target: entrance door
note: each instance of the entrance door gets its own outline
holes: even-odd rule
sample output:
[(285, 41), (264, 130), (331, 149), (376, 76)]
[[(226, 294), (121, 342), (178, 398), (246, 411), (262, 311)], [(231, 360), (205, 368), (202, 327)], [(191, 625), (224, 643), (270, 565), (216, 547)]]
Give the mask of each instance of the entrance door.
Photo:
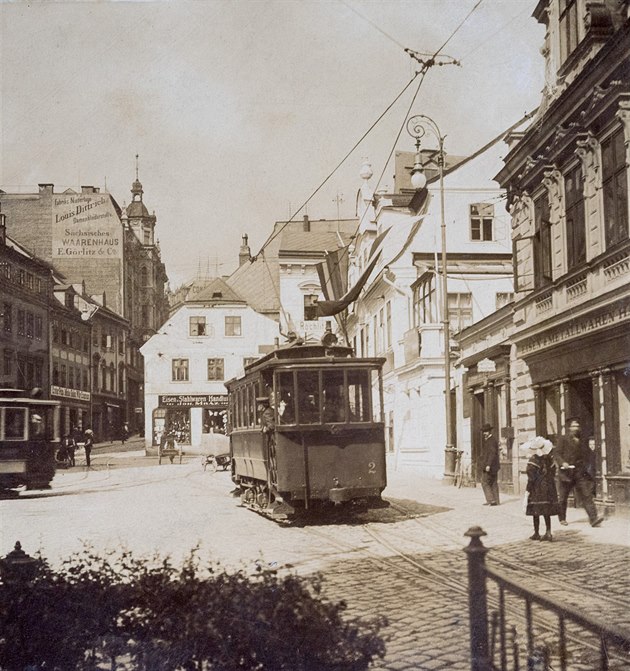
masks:
[(582, 438), (586, 441), (589, 437), (593, 436), (594, 418), (594, 407), (592, 382), (590, 378), (583, 378), (581, 379), (573, 380), (568, 383), (567, 413), (565, 418), (577, 417), (581, 425)]

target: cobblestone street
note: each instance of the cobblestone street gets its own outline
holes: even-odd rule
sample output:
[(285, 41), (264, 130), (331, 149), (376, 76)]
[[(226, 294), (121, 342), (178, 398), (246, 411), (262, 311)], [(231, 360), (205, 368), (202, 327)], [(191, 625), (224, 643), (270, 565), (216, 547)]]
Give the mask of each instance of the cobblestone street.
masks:
[[(39, 550), (53, 562), (89, 544), (98, 549), (124, 547), (146, 555), (156, 550), (180, 560), (198, 543), (201, 556), (210, 556), (229, 566), (253, 569), (258, 561), (274, 568), (307, 574), (318, 570), (325, 578), (325, 593), (330, 599), (347, 601), (349, 615), (365, 618), (386, 616), (387, 657), (376, 669), (466, 669), (470, 668), (466, 579), (465, 530), (478, 524), (486, 531), (487, 563), (532, 587), (573, 604), (607, 622), (630, 627), (627, 568), (630, 560), (630, 527), (624, 518), (609, 518), (600, 529), (591, 529), (581, 509), (569, 509), (569, 527), (554, 527), (554, 543), (530, 542), (530, 521), (523, 515), (518, 497), (504, 497), (501, 507), (484, 507), (481, 489), (446, 487), (439, 482), (420, 479), (407, 471), (390, 472), (386, 496), (392, 504), (391, 508), (365, 513), (350, 523), (283, 527), (243, 508), (229, 495), (231, 484), (228, 472), (204, 473), (199, 457), (184, 457), (184, 464), (158, 464), (131, 443), (124, 447), (104, 445), (95, 449), (92, 471), (81, 467), (57, 473), (51, 492), (24, 492), (18, 499), (1, 501), (3, 556), (18, 539), (31, 555)], [(576, 663), (571, 669), (587, 668)]]

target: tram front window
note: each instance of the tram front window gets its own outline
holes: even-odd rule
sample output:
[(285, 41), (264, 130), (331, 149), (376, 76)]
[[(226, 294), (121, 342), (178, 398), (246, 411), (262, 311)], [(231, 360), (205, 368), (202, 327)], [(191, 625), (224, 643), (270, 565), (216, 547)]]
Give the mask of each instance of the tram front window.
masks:
[(6, 407), (4, 413), (4, 438), (10, 440), (25, 440), (25, 426), (26, 412), (24, 408), (14, 408)]
[(298, 423), (303, 424), (316, 424), (320, 423), (320, 415), (319, 400), (320, 396), (319, 383), (319, 373), (316, 371), (298, 371), (297, 376), (298, 410)]
[(344, 374), (343, 370), (337, 370), (333, 371), (323, 371), (323, 388), (322, 392), (323, 406), (323, 418), (325, 423), (346, 421), (346, 405), (344, 379)]
[(349, 370), (347, 375), (348, 383), (348, 401), (350, 417), (350, 421), (361, 422), (368, 422), (372, 419), (370, 415), (369, 390), (370, 382), (367, 370)]

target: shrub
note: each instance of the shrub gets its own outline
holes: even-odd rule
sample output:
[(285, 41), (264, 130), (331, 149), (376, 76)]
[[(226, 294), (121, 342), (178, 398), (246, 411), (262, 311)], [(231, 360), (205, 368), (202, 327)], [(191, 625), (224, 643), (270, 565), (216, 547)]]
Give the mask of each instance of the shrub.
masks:
[(89, 548), (65, 561), (59, 570), (53, 570), (40, 558), (36, 579), (28, 586), (3, 586), (0, 619), (0, 668), (10, 671), (23, 671), (28, 668), (64, 671), (110, 668), (140, 671), (199, 671), (203, 670), (240, 671), (359, 671), (367, 668), (373, 659), (384, 656), (385, 646), (379, 632), (386, 623), (383, 618), (364, 620), (343, 618), (347, 604), (323, 599), (321, 575), (302, 577), (292, 574), (281, 576), (258, 565), (252, 576), (245, 569), (229, 572), (216, 563), (202, 566), (194, 549), (179, 569), (167, 557), (135, 558), (128, 552), (97, 554)]

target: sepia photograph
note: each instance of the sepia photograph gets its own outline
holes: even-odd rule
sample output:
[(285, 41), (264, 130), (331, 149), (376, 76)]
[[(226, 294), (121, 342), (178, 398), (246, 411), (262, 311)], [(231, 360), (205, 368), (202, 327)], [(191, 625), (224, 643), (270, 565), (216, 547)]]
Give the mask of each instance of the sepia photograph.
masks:
[(623, 671), (630, 662), (630, 0), (0, 0), (0, 671)]

